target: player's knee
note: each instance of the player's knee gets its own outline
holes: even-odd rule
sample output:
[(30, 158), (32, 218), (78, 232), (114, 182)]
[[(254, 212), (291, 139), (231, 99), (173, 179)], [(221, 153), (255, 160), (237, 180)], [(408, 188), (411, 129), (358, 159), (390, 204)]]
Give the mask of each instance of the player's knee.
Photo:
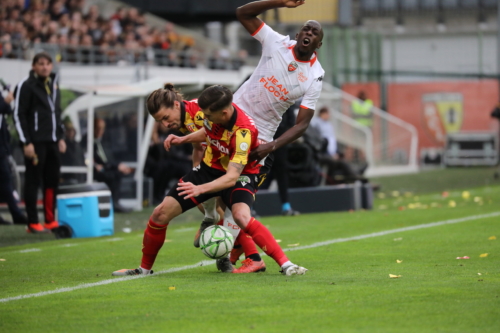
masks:
[(163, 225), (163, 224), (167, 224), (169, 222), (169, 218), (166, 209), (165, 205), (163, 202), (155, 208), (151, 216), (151, 218), (155, 223)]
[(249, 209), (248, 211), (243, 209), (237, 209), (232, 211), (233, 217), (238, 226), (243, 229), (247, 226), (250, 219), (251, 219), (251, 215)]

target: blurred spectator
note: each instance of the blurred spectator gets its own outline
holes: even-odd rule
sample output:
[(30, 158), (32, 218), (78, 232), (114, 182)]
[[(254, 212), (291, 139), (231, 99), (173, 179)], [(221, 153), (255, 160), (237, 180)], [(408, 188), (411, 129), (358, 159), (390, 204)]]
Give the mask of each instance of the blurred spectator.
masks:
[(319, 111), (317, 116), (314, 117), (311, 122), (311, 129), (316, 131), (319, 135), (324, 140), (318, 153), (318, 158), (320, 165), (326, 167), (327, 171), (326, 178), (326, 184), (331, 185), (341, 183), (350, 183), (358, 180), (361, 181), (366, 182), (367, 180), (356, 173), (352, 167), (343, 159), (343, 154), (337, 151), (337, 142), (333, 126), (330, 120), (330, 115), (327, 107), (322, 107)]
[(168, 153), (164, 148), (163, 143), (167, 136), (173, 133), (164, 126), (156, 122), (152, 138), (152, 142), (148, 152), (145, 168), (145, 175), (154, 179), (154, 202), (159, 202), (163, 201), (166, 192), (172, 180), (176, 181), (192, 169), (191, 149), (191, 145), (172, 146)]
[(353, 117), (360, 125), (370, 127), (372, 126), (372, 120), (373, 114), (372, 116), (373, 100), (369, 99), (364, 91), (360, 91), (358, 95), (358, 99), (352, 102), (351, 106)]
[[(0, 93), (0, 202), (4, 202), (7, 203), (14, 224), (27, 224), (27, 219), (26, 217), (17, 206), (17, 201), (14, 196), (14, 191), (12, 183), (12, 176), (9, 162), (10, 148), (10, 135), (7, 126), (7, 116), (13, 113), (10, 105), (14, 98), (12, 93), (9, 91), (5, 98)], [(0, 225), (9, 225), (13, 223), (5, 221), (0, 215)]]
[[(94, 180), (106, 183), (112, 194), (113, 206), (115, 212), (128, 212), (131, 210), (122, 206), (119, 202), (121, 195), (120, 191), (121, 181), (123, 176), (131, 174), (133, 170), (124, 163), (114, 161), (113, 155), (106, 152), (107, 150), (101, 142), (103, 136), (106, 128), (106, 124), (104, 120), (96, 117), (94, 123), (94, 152), (93, 156), (94, 168)], [(87, 142), (87, 138), (86, 134), (82, 140), (82, 144)]]
[(2, 52), (1, 57), (19, 58), (24, 56), (24, 50), (28, 50), (35, 43), (48, 43), (53, 45), (58, 44), (61, 61), (78, 62), (88, 63), (90, 46), (98, 47), (100, 56), (93, 59), (97, 62), (110, 62), (115, 63), (121, 60), (132, 62), (144, 60), (151, 61), (155, 60), (154, 50), (174, 50), (178, 52), (170, 56), (166, 54), (156, 59), (156, 63), (160, 65), (173, 66), (196, 67), (193, 61), (200, 59), (179, 53), (194, 49), (195, 43), (194, 38), (176, 33), (173, 23), (166, 23), (163, 29), (151, 28), (146, 23), (145, 15), (134, 8), (119, 8), (110, 18), (103, 18), (97, 5), (92, 5), (84, 12), (86, 0), (33, 0), (29, 1), (15, 0), (0, 0), (0, 50), (8, 49)]
[[(64, 166), (85, 166), (84, 152), (80, 144), (75, 140), (76, 134), (76, 130), (71, 122), (65, 122), (65, 134), (66, 152), (61, 154), (61, 164)], [(80, 173), (63, 173), (61, 176), (63, 184), (76, 184), (85, 182), (85, 175)]]

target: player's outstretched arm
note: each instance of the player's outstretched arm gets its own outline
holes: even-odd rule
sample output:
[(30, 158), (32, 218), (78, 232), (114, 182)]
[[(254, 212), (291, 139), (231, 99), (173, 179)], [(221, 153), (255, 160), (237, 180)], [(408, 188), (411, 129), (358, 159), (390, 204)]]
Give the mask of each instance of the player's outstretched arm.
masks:
[(280, 8), (283, 7), (294, 8), (304, 4), (306, 1), (286, 0), (264, 0), (262, 1), (258, 1), (252, 2), (238, 8), (237, 7), (236, 14), (237, 18), (249, 33), (252, 34), (261, 26), (262, 22), (257, 16), (270, 9)]
[(268, 143), (260, 145), (250, 153), (249, 160), (252, 161), (257, 160), (258, 162), (275, 150), (298, 139), (300, 137), (301, 137), (308, 127), (311, 120), (314, 115), (314, 110), (301, 107), (300, 108), (297, 116), (295, 125), (282, 134), (280, 137)]
[(183, 137), (180, 137), (172, 134), (167, 137), (164, 142), (164, 148), (168, 151), (169, 151), (171, 146), (176, 145), (178, 145), (188, 143), (199, 143), (204, 142), (206, 137), (206, 133), (204, 129), (201, 129), (188, 135)]
[(200, 185), (195, 185), (189, 182), (178, 183), (178, 189), (180, 197), (184, 196), (184, 199), (188, 199), (199, 195), (205, 193), (217, 192), (233, 186), (235, 185), (245, 166), (245, 165), (233, 162), (229, 162), (226, 174), (222, 176), (211, 182)]

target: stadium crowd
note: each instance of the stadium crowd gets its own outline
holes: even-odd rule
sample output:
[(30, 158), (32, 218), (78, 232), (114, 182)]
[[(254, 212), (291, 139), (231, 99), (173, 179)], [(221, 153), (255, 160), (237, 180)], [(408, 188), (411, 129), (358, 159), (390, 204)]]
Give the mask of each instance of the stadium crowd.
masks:
[[(43, 42), (43, 48), (53, 54), (58, 61), (85, 63), (116, 63), (125, 61), (129, 63), (148, 62), (163, 66), (196, 67), (200, 61), (198, 54), (194, 49), (195, 39), (189, 35), (178, 34), (173, 24), (167, 22), (162, 29), (149, 26), (146, 21), (144, 13), (139, 12), (137, 8), (118, 8), (111, 17), (103, 17), (97, 5), (88, 5), (85, 0), (0, 0), (0, 58), (31, 58), (30, 49)], [(242, 65), (246, 56), (243, 52), (236, 62), (225, 59), (224, 53), (214, 55), (208, 62), (208, 67), (217, 69), (238, 68)]]

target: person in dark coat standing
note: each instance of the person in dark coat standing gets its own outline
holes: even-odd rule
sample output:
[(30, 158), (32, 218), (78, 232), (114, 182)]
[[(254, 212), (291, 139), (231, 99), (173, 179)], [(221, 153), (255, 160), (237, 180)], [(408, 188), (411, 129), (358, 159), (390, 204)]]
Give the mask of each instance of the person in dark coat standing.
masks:
[[(27, 77), (18, 84), (15, 91), (14, 119), (24, 153), (26, 170), (25, 175), (25, 190), (24, 194), (28, 219), (28, 232), (41, 233), (58, 228), (59, 224), (55, 219), (55, 206), (61, 166), (60, 153), (65, 153), (64, 131), (61, 118), (60, 94), (57, 77), (52, 71), (53, 65), (51, 56), (47, 53), (42, 52), (35, 55), (32, 62), (32, 69)], [(39, 223), (37, 209), (37, 194), (41, 182), (43, 182), (43, 201), (45, 221), (44, 227)]]
[[(14, 224), (26, 224), (27, 220), (26, 216), (21, 211), (17, 205), (17, 202), (14, 196), (13, 191), (11, 168), (10, 168), (8, 159), (10, 154), (10, 135), (8, 129), (6, 116), (12, 114), (12, 110), (10, 104), (14, 99), (13, 95), (10, 91), (4, 98), (0, 93), (0, 202), (4, 202), (7, 203)], [(13, 223), (5, 221), (0, 215), (0, 224), (9, 225)]]

